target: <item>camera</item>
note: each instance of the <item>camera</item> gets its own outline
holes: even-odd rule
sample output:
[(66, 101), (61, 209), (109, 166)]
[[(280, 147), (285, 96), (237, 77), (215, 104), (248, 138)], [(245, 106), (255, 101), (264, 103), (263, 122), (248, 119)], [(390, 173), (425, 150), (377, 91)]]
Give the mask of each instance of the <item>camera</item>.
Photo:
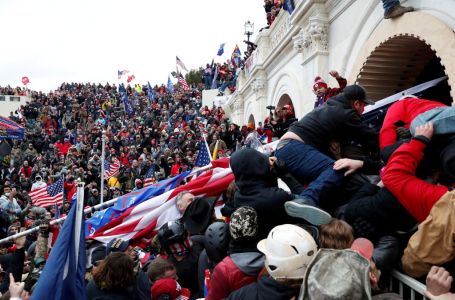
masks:
[(275, 110), (276, 107), (271, 105), (270, 105), (266, 107), (266, 109), (271, 110)]

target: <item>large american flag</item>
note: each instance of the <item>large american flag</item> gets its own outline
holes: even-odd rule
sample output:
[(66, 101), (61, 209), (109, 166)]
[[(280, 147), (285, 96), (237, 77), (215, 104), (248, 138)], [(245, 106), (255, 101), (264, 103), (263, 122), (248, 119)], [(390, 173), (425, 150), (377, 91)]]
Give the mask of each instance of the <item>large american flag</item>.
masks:
[(112, 162), (109, 162), (109, 161), (105, 159), (104, 164), (104, 169), (105, 169), (104, 173), (104, 177), (105, 179), (109, 179), (110, 177), (117, 176), (119, 173), (120, 165), (120, 161), (115, 157), (114, 157)]
[(184, 77), (180, 75), (179, 77), (178, 75), (178, 81), (179, 83), (182, 87), (184, 91), (186, 91), (190, 90), (190, 88), (188, 84), (184, 78), (182, 78)]
[(28, 193), (32, 200), (32, 204), (36, 206), (45, 207), (52, 205), (62, 205), (63, 201), (63, 188), (64, 180), (62, 176), (58, 181), (51, 185), (42, 187), (34, 190)]
[(188, 183), (139, 204), (128, 209), (121, 215), (97, 230), (87, 238), (93, 238), (102, 242), (107, 243), (114, 238), (120, 238), (124, 240), (139, 240), (143, 238), (148, 239), (154, 235), (156, 230), (169, 221), (179, 219), (181, 216), (175, 205), (175, 200), (178, 194), (183, 191), (189, 191), (196, 196), (210, 197), (211, 196), (220, 196), (234, 179), (234, 175), (229, 167), (229, 159), (223, 159), (212, 163), (215, 168), (200, 176)]

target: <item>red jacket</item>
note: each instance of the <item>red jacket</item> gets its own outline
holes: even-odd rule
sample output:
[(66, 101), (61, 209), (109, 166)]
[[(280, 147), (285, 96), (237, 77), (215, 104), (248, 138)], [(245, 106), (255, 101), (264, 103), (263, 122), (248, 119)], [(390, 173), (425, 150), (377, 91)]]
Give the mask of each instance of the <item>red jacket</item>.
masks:
[(25, 178), (30, 178), (32, 175), (32, 167), (28, 166), (27, 167), (23, 166), (22, 166), (19, 172), (19, 173), (24, 175)]
[(317, 97), (314, 107), (316, 108), (317, 107), (324, 104), (330, 98), (342, 93), (347, 84), (347, 80), (342, 77), (336, 78), (336, 79), (339, 85), (339, 88), (335, 88), (327, 87), (326, 91), (322, 97)]
[(58, 148), (60, 154), (64, 154), (66, 156), (69, 150), (72, 146), (72, 144), (68, 142), (61, 143), (59, 142), (57, 143), (55, 143), (55, 147)]
[(234, 262), (230, 256), (226, 256), (221, 262), (217, 264), (213, 272), (210, 282), (210, 287), (206, 300), (215, 300), (224, 299), (228, 297), (232, 292), (244, 286), (257, 281), (257, 275), (253, 276), (250, 276), (242, 272), (234, 263)]
[(437, 107), (446, 106), (446, 105), (439, 102), (424, 99), (412, 98), (408, 98), (396, 102), (388, 108), (380, 133), (379, 140), (381, 150), (390, 145), (394, 144), (397, 140), (396, 131), (397, 125), (394, 124), (400, 120), (404, 123), (401, 127), (409, 128), (412, 121), (420, 114)]
[(440, 185), (433, 185), (422, 180), (416, 177), (416, 169), (423, 157), (426, 144), (420, 140), (412, 139), (410, 143), (406, 143), (400, 146), (392, 155), (386, 167), (382, 178), (384, 185), (399, 201), (417, 221), (421, 222), (425, 220), (429, 214), (434, 204), (448, 191), (447, 187)]
[(71, 203), (72, 198), (75, 193), (76, 193), (77, 189), (75, 181), (73, 180), (71, 183), (65, 180), (64, 187), (67, 193), (67, 200)]

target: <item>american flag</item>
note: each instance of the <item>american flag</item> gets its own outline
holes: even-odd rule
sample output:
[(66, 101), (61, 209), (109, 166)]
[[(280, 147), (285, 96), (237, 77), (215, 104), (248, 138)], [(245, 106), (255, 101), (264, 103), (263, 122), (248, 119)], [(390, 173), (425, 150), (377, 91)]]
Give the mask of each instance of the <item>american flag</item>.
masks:
[(105, 159), (104, 164), (104, 177), (105, 179), (109, 179), (110, 177), (117, 176), (119, 173), (120, 165), (120, 161), (116, 158), (114, 157), (112, 162), (109, 162), (109, 161)]
[(156, 183), (156, 179), (154, 174), (155, 172), (155, 165), (152, 165), (146, 173), (144, 179), (143, 183), (143, 187), (146, 187), (151, 185), (154, 183)]
[(130, 72), (129, 70), (121, 70), (123, 71), (118, 70), (118, 79), (120, 80), (122, 76)]
[[(139, 240), (143, 238), (151, 238), (157, 229), (169, 221), (179, 219), (181, 216), (176, 207), (175, 200), (178, 194), (183, 191), (190, 191), (193, 195), (205, 197), (220, 196), (222, 193), (234, 179), (234, 175), (226, 162), (220, 160), (219, 167), (209, 171), (188, 183), (139, 204), (128, 209), (122, 214), (94, 232), (90, 237), (105, 243), (109, 242), (112, 238), (120, 238), (124, 240), (128, 240), (132, 239)], [(214, 164), (218, 166), (216, 162)]]
[(176, 64), (182, 68), (184, 70), (188, 72), (188, 71), (186, 67), (183, 63), (178, 57), (177, 55), (176, 57)]
[(62, 205), (63, 201), (63, 188), (64, 180), (62, 176), (58, 181), (51, 185), (42, 187), (34, 190), (28, 193), (32, 200), (32, 204), (36, 206), (45, 207), (52, 205)]
[(210, 164), (211, 162), (211, 156), (209, 150), (209, 148), (205, 139), (204, 139), (202, 144), (201, 145), (197, 158), (195, 162), (195, 166), (198, 167), (202, 167)]
[(178, 75), (178, 81), (179, 83), (182, 87), (184, 91), (186, 91), (190, 90), (190, 88), (188, 84), (184, 78), (182, 78), (184, 77), (180, 75), (179, 77)]

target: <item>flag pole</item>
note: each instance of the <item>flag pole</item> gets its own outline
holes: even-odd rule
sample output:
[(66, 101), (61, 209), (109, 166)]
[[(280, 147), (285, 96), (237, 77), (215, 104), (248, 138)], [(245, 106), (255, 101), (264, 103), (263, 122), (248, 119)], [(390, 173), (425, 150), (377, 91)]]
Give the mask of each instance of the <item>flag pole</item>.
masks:
[[(84, 214), (88, 214), (100, 210), (107, 208), (117, 203), (118, 198), (115, 198), (110, 200), (88, 208), (84, 209)], [(39, 231), (39, 226), (32, 228), (25, 231), (20, 232), (14, 235), (4, 238), (0, 240), (0, 244), (7, 242), (12, 241), (17, 238)], [(190, 176), (199, 172), (205, 171), (209, 170), (213, 168), (212, 164), (207, 165), (196, 170), (194, 170), (187, 176)], [(50, 222), (50, 225), (54, 225), (58, 224), (63, 223), (67, 216), (64, 216), (64, 217), (54, 220)], [(83, 196), (82, 199), (83, 201)]]
[[(82, 179), (78, 178), (77, 183), (77, 193), (76, 208), (75, 225), (73, 229), (74, 231), (74, 236), (75, 248), (79, 250), (80, 242), (81, 230), (85, 230), (85, 228), (81, 228), (82, 221), (84, 217), (84, 189), (85, 183), (80, 180)], [(75, 256), (76, 262), (76, 266), (78, 265), (79, 255), (78, 257), (78, 252), (76, 252), (76, 258)]]
[(104, 181), (105, 163), (105, 136), (106, 132), (104, 129), (102, 132), (102, 148), (101, 167), (101, 174), (100, 193), (100, 202), (102, 205), (104, 198), (103, 192), (104, 190)]

